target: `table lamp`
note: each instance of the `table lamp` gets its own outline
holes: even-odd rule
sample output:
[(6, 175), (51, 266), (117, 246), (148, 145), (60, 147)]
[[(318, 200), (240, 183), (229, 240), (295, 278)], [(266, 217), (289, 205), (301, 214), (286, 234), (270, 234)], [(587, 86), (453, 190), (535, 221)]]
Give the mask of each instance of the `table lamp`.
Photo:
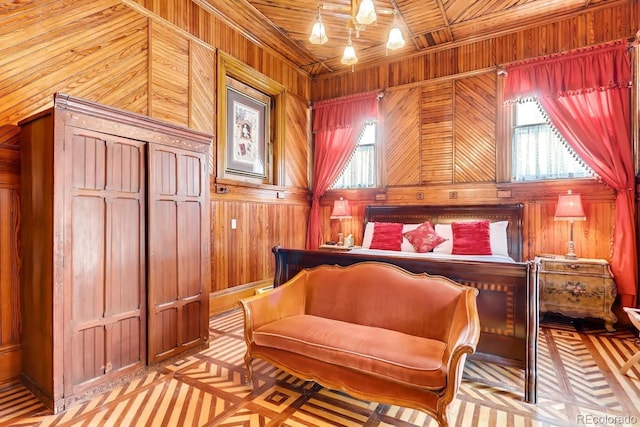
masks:
[(335, 199), (332, 211), (330, 217), (332, 219), (338, 219), (339, 221), (338, 245), (342, 246), (344, 243), (341, 224), (343, 219), (351, 218), (350, 206), (348, 201), (340, 197), (339, 201)]
[(580, 194), (572, 194), (571, 190), (568, 190), (567, 194), (560, 194), (558, 200), (557, 208), (554, 216), (554, 220), (559, 221), (569, 221), (570, 227), (570, 235), (568, 245), (568, 252), (565, 257), (568, 259), (576, 259), (578, 258), (575, 252), (575, 243), (573, 239), (573, 225), (575, 221), (585, 221), (586, 217), (583, 208)]

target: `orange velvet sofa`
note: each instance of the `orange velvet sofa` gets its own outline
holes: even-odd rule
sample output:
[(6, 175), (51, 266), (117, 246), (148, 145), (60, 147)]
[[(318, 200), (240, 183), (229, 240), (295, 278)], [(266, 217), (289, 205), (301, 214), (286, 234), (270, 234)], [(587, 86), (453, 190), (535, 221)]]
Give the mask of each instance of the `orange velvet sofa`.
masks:
[(241, 300), (244, 311), (246, 350), (245, 359), (249, 381), (252, 376), (252, 359), (260, 358), (302, 379), (314, 381), (328, 388), (342, 391), (359, 398), (423, 410), (436, 419), (440, 426), (448, 426), (447, 408), (455, 397), (460, 383), (466, 356), (474, 352), (479, 338), (480, 329), (476, 303), (477, 290), (454, 282), (444, 277), (410, 273), (388, 263), (364, 262), (345, 267), (324, 265), (303, 270), (286, 283), (268, 292)]

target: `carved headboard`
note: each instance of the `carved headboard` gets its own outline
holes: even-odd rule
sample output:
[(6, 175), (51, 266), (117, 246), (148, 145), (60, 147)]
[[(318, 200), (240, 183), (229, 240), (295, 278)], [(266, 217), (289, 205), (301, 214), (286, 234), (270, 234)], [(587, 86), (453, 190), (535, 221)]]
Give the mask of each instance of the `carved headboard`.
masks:
[(498, 205), (464, 205), (460, 206), (452, 205), (447, 206), (429, 205), (366, 206), (364, 223), (371, 222), (393, 222), (409, 224), (414, 224), (429, 221), (435, 224), (444, 224), (459, 221), (468, 221), (487, 220), (491, 222), (508, 221), (507, 238), (509, 254), (515, 261), (522, 261), (523, 253), (523, 204), (502, 204)]

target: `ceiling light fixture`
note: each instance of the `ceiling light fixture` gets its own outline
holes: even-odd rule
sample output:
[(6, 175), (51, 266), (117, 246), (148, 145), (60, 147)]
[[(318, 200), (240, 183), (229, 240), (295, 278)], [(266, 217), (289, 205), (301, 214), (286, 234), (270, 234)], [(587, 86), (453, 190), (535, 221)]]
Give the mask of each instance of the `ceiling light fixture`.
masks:
[(360, 24), (367, 25), (374, 23), (377, 19), (377, 17), (374, 4), (372, 0), (361, 0), (357, 13), (355, 17), (356, 21)]
[[(377, 14), (373, 0), (351, 0), (350, 5), (350, 16), (346, 26), (349, 32), (349, 38), (341, 59), (341, 64), (352, 65), (352, 71), (354, 70), (354, 66), (358, 61), (352, 41), (351, 35), (353, 31), (357, 39), (361, 31), (365, 29), (367, 25), (371, 24), (377, 21)], [(389, 50), (394, 50), (399, 49), (405, 46), (405, 42), (398, 18), (398, 11), (394, 4), (392, 9), (384, 9), (381, 13), (389, 14), (393, 13), (393, 22), (389, 32), (386, 44), (387, 54)], [(317, 7), (316, 21), (313, 26), (309, 39), (310, 43), (318, 45), (325, 44), (328, 40), (326, 32), (326, 28), (322, 20), (320, 10), (325, 7), (321, 2)]]
[(323, 23), (321, 18), (320, 11), (324, 4), (319, 4), (317, 8), (317, 12), (316, 21), (313, 26), (311, 34), (308, 40), (313, 44), (317, 44), (321, 45), (327, 42), (328, 40), (324, 23)]
[(355, 50), (352, 44), (351, 35), (351, 30), (349, 30), (349, 36), (348, 40), (347, 45), (344, 50), (341, 62), (343, 64), (352, 66), (352, 72), (353, 70), (353, 66), (359, 61), (356, 55)]
[(397, 12), (398, 11), (394, 10), (394, 14), (393, 23), (391, 28), (389, 32), (388, 39), (386, 45), (386, 50), (395, 50), (404, 47), (405, 41), (401, 30), (398, 24), (397, 19)]

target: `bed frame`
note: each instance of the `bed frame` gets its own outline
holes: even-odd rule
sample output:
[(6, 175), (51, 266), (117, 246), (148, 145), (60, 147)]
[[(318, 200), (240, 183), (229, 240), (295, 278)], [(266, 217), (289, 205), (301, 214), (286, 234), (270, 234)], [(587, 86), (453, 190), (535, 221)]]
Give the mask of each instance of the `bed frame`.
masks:
[(536, 404), (537, 391), (538, 291), (537, 268), (533, 262), (522, 262), (522, 222), (523, 204), (507, 204), (502, 205), (446, 206), (368, 206), (365, 211), (365, 221), (384, 222), (419, 223), (429, 220), (434, 224), (459, 221), (488, 219), (492, 222), (509, 221), (507, 232), (510, 255), (517, 263), (425, 259), (414, 257), (400, 257), (342, 252), (289, 249), (274, 246), (275, 264), (274, 286), (278, 286), (289, 280), (302, 269), (324, 264), (345, 266), (364, 261), (375, 261), (391, 263), (414, 273), (425, 272), (429, 274), (444, 276), (479, 290), (477, 301), (481, 327), (480, 339), (475, 353), (472, 358), (521, 368), (525, 370), (524, 401)]

